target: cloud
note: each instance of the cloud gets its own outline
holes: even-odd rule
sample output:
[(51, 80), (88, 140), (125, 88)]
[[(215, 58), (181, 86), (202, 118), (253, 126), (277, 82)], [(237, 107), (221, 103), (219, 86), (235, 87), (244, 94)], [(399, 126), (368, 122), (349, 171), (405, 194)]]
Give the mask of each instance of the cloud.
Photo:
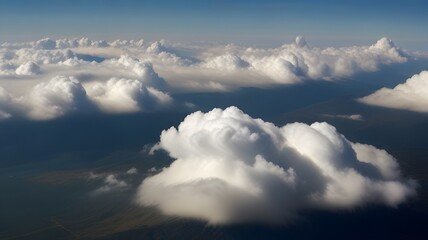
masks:
[(208, 113), (196, 112), (187, 116), (177, 129), (173, 127), (162, 132), (159, 144), (155, 147), (166, 150), (175, 161), (158, 173), (145, 179), (140, 186), (136, 198), (137, 203), (146, 206), (154, 206), (161, 210), (164, 214), (205, 220), (211, 224), (221, 224), (245, 222), (257, 222), (280, 223), (293, 220), (301, 211), (311, 209), (322, 209), (329, 210), (358, 208), (367, 204), (380, 204), (394, 207), (416, 194), (414, 181), (405, 179), (401, 175), (397, 161), (385, 151), (372, 146), (349, 141), (332, 126), (326, 123), (315, 123), (311, 125), (300, 123), (294, 123), (279, 127), (259, 119), (254, 119), (235, 107), (230, 107), (224, 110), (214, 109)]
[(86, 92), (82, 85), (74, 78), (70, 77), (59, 76), (52, 79), (48, 82), (41, 83), (35, 86), (24, 101), (26, 106), (29, 108), (27, 114), (29, 118), (39, 120), (47, 120), (62, 116), (70, 112), (75, 111), (85, 104), (87, 104)]
[(126, 171), (126, 174), (131, 175), (137, 174), (138, 172), (137, 168), (133, 167), (130, 168), (130, 169)]
[(138, 78), (145, 86), (149, 86), (159, 88), (165, 88), (166, 84), (164, 80), (154, 71), (153, 66), (150, 61), (141, 61), (137, 59), (134, 59), (129, 56), (125, 55), (122, 55), (119, 59), (115, 60), (116, 59), (112, 60), (112, 63), (115, 63), (129, 68), (136, 74)]
[(228, 54), (225, 55), (217, 56), (207, 60), (207, 61), (202, 64), (202, 66), (209, 68), (221, 70), (232, 71), (240, 69), (244, 69), (248, 67), (249, 63), (243, 60), (239, 57), (234, 55)]
[(387, 88), (383, 88), (377, 91), (372, 94), (359, 99), (359, 101), (366, 104), (390, 108), (407, 110), (412, 111), (427, 113), (428, 111), (428, 71), (423, 71), (417, 74), (406, 80), (406, 82), (398, 85), (392, 89)]
[(51, 38), (46, 38), (37, 41), (33, 43), (33, 47), (37, 49), (48, 49), (46, 50), (55, 49), (56, 47), (56, 43), (55, 41), (50, 39)]
[(14, 116), (23, 117), (34, 120), (48, 120), (64, 116), (68, 114), (90, 110), (94, 110), (94, 105), (98, 107), (101, 111), (109, 113), (126, 113), (144, 111), (152, 111), (170, 106), (174, 100), (168, 94), (152, 87), (145, 87), (142, 81), (125, 79), (111, 79), (106, 82), (94, 82), (84, 87), (75, 77), (57, 76), (48, 81), (40, 83), (31, 88), (29, 92), (22, 96), (16, 97), (8, 92), (5, 88), (0, 87), (0, 120), (8, 119)]
[(257, 49), (247, 49), (247, 53), (243, 54), (242, 58), (247, 61), (253, 66), (255, 70), (263, 73), (275, 80), (284, 83), (290, 83), (307, 79), (311, 79), (315, 80), (320, 79), (331, 80), (350, 76), (357, 72), (366, 71), (376, 71), (380, 65), (384, 64), (399, 63), (407, 61), (405, 53), (400, 49), (394, 45), (392, 41), (386, 38), (382, 38), (375, 44), (371, 46), (336, 48), (328, 48), (324, 49), (309, 47), (306, 42), (302, 37), (297, 37), (294, 43), (289, 45), (284, 45), (280, 48), (266, 51), (261, 51)]
[(12, 107), (13, 103), (13, 99), (10, 95), (4, 88), (0, 87), (0, 120), (8, 119), (8, 118), (12, 117), (12, 114), (9, 112)]
[[(333, 81), (363, 71), (374, 71), (385, 64), (406, 62), (412, 56), (384, 37), (371, 46), (360, 46), (337, 48), (320, 48), (309, 46), (302, 37), (297, 37), (294, 42), (275, 48), (251, 48), (237, 45), (203, 44), (197, 45), (170, 43), (166, 41), (146, 42), (142, 40), (119, 40), (108, 42), (102, 40), (96, 41), (85, 38), (79, 39), (44, 39), (27, 43), (3, 43), (0, 48), (0, 85), (7, 87), (10, 95), (28, 98), (28, 92), (37, 85), (60, 76), (67, 76), (80, 83), (87, 93), (87, 98), (103, 111), (114, 113), (124, 113), (157, 110), (169, 105), (172, 100), (171, 94), (182, 92), (213, 92), (231, 91), (244, 87), (263, 87), (281, 84), (292, 84), (306, 81), (321, 80)], [(22, 106), (22, 101), (16, 101), (20, 97), (13, 97), (14, 102), (19, 102), (20, 110), (12, 111), (16, 106), (3, 111), (3, 116), (28, 115), (23, 113), (35, 107), (28, 108), (29, 101)], [(52, 118), (72, 112), (70, 106), (63, 114), (59, 112), (46, 118)]]
[(113, 78), (104, 83), (97, 82), (88, 89), (88, 94), (92, 101), (93, 101), (104, 111), (114, 113), (128, 113), (142, 111), (152, 111), (162, 107), (168, 106), (172, 102), (172, 98), (167, 94), (152, 87), (145, 87), (143, 83), (139, 80), (119, 79), (115, 79)]
[(74, 77), (56, 76), (49, 81), (40, 83), (36, 85), (24, 96), (16, 97), (11, 94), (5, 89), (0, 87), (0, 111), (6, 114), (7, 118), (15, 116), (28, 118), (34, 120), (48, 120), (63, 116), (70, 113), (85, 109), (89, 104), (85, 89)]
[(324, 116), (329, 117), (339, 118), (351, 120), (358, 121), (364, 121), (364, 119), (362, 115), (358, 114), (353, 114), (349, 115), (343, 114), (345, 115), (336, 115), (324, 114)]
[(13, 58), (8, 61), (14, 63), (25, 63), (31, 61), (37, 64), (55, 64), (63, 62), (67, 60), (76, 58), (74, 52), (68, 49), (60, 50), (43, 49), (31, 48), (23, 48), (16, 50), (14, 54), (15, 54)]
[(109, 192), (114, 191), (122, 190), (128, 187), (128, 185), (125, 181), (117, 179), (116, 175), (112, 174), (110, 174), (106, 176), (104, 180), (104, 185), (96, 190), (95, 191), (96, 194)]
[[(309, 46), (303, 37), (299, 36), (293, 43), (283, 45), (277, 48), (248, 48), (244, 46), (203, 44), (199, 46), (169, 43), (163, 40), (150, 43), (146, 43), (142, 40), (117, 40), (109, 43), (103, 40), (95, 41), (86, 38), (78, 39), (61, 39), (57, 40), (45, 39), (29, 43), (16, 44), (6, 43), (2, 44), (0, 62), (4, 66), (18, 66), (31, 61), (43, 68), (43, 65), (49, 65), (51, 72), (63, 68), (63, 62), (72, 62), (78, 60), (77, 53), (95, 57), (109, 58), (111, 61), (94, 65), (95, 70), (85, 74), (96, 75), (107, 71), (111, 72), (109, 77), (134, 79), (123, 71), (128, 68), (138, 77), (145, 74), (152, 74), (155, 68), (171, 86), (182, 89), (191, 90), (197, 89), (202, 90), (210, 89), (216, 91), (240, 87), (279, 84), (290, 84), (310, 80), (333, 80), (349, 76), (362, 71), (375, 71), (383, 64), (400, 63), (407, 61), (410, 55), (398, 47), (390, 40), (386, 38), (381, 39), (371, 46), (358, 46), (338, 48), (319, 48)], [(82, 64), (74, 67), (70, 64), (70, 73), (80, 73)], [(163, 79), (158, 76), (151, 76), (155, 79)], [(61, 74), (73, 76), (73, 74)]]
[(32, 62), (28, 62), (21, 65), (16, 69), (15, 73), (18, 75), (36, 75), (41, 74), (41, 72), (40, 68), (36, 63)]

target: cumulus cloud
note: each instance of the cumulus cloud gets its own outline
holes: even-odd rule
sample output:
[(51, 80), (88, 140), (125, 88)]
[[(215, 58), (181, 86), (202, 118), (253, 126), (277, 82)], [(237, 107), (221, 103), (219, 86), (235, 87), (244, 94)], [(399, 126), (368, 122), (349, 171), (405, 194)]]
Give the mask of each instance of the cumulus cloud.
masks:
[(87, 103), (86, 92), (82, 85), (73, 77), (58, 76), (52, 79), (48, 82), (41, 83), (35, 86), (24, 101), (26, 105), (29, 109), (27, 113), (30, 118), (40, 120), (46, 120), (51, 119), (65, 115), (66, 113), (75, 111)]
[(349, 141), (332, 126), (326, 123), (315, 123), (311, 125), (300, 123), (294, 123), (279, 127), (259, 119), (254, 119), (235, 107), (230, 107), (224, 110), (215, 109), (207, 113), (196, 112), (187, 116), (177, 129), (173, 127), (162, 132), (159, 144), (155, 147), (166, 150), (171, 157), (175, 159), (173, 163), (156, 174), (145, 179), (140, 186), (136, 198), (137, 203), (147, 206), (155, 206), (165, 214), (205, 220), (212, 224), (222, 224), (242, 222), (260, 222), (279, 223), (293, 220), (302, 210), (313, 209), (350, 209), (372, 204), (396, 206), (415, 194), (416, 182), (402, 177), (396, 159), (385, 151), (372, 146)]
[[(212, 44), (188, 45), (164, 41), (148, 42), (141, 40), (119, 40), (108, 42), (101, 40), (95, 41), (87, 38), (54, 40), (48, 38), (26, 43), (3, 43), (0, 47), (0, 85), (6, 82), (10, 95), (17, 96), (26, 95), (28, 90), (58, 76), (68, 76), (79, 82), (84, 88), (89, 98), (103, 111), (118, 113), (155, 110), (167, 105), (171, 100), (169, 93), (185, 92), (230, 91), (243, 87), (262, 87), (278, 84), (291, 84), (305, 81), (320, 80), (332, 81), (363, 71), (376, 71), (381, 65), (406, 62), (411, 56), (395, 45), (391, 40), (383, 38), (371, 46), (360, 46), (337, 48), (319, 48), (310, 46), (302, 37), (297, 37), (294, 42), (275, 48), (251, 48), (230, 44), (226, 45)], [(13, 116), (13, 112), (5, 111)]]
[(57, 76), (48, 81), (40, 83), (31, 88), (28, 93), (20, 97), (16, 97), (0, 86), (0, 121), (15, 116), (24, 117), (35, 120), (48, 120), (60, 117), (72, 113), (85, 111), (92, 108), (95, 104), (102, 111), (110, 113), (139, 112), (137, 111), (150, 111), (169, 106), (173, 100), (168, 94), (152, 87), (145, 87), (142, 81), (125, 79), (111, 79), (106, 82), (95, 82), (85, 87), (75, 77)]
[[(359, 46), (339, 48), (319, 48), (309, 46), (303, 37), (299, 36), (293, 43), (270, 49), (258, 48), (247, 48), (243, 46), (229, 45), (204, 45), (200, 46), (172, 44), (163, 40), (150, 43), (146, 43), (142, 40), (119, 40), (108, 42), (102, 40), (94, 41), (86, 38), (78, 39), (61, 39), (57, 40), (45, 39), (29, 43), (15, 44), (4, 43), (0, 49), (1, 63), (17, 66), (31, 61), (39, 65), (46, 64), (57, 64), (78, 59), (77, 53), (112, 58), (113, 62), (117, 63), (116, 75), (110, 76), (118, 78), (130, 78), (123, 75), (123, 67), (129, 68), (138, 75), (150, 73), (150, 68), (157, 68), (163, 75), (167, 76), (167, 81), (174, 86), (208, 88), (215, 85), (207, 83), (214, 81), (216, 84), (246, 86), (253, 86), (279, 83), (288, 84), (310, 79), (315, 80), (331, 80), (349, 76), (359, 71), (374, 71), (384, 64), (399, 63), (407, 61), (409, 55), (398, 47), (390, 40), (386, 38), (381, 39), (371, 46)], [(101, 62), (97, 67), (100, 73), (113, 66)], [(213, 73), (218, 75), (217, 79), (208, 77)], [(245, 81), (235, 80), (240, 77), (248, 79)], [(91, 73), (96, 75), (96, 71)], [(215, 90), (219, 88), (211, 88)]]
[(104, 185), (96, 190), (95, 191), (96, 194), (109, 192), (114, 191), (122, 190), (128, 187), (128, 185), (125, 181), (121, 180), (118, 179), (116, 175), (112, 174), (110, 174), (106, 176), (104, 180)]
[(67, 114), (83, 109), (88, 106), (89, 102), (84, 88), (74, 77), (57, 76), (46, 82), (42, 82), (33, 87), (27, 94), (19, 97), (13, 95), (3, 88), (0, 87), (0, 112), (8, 118), (15, 116), (28, 118), (35, 120), (48, 120), (66, 115)]
[(115, 113), (126, 113), (142, 111), (152, 111), (157, 108), (167, 106), (172, 102), (172, 98), (167, 94), (152, 87), (145, 87), (143, 83), (139, 80), (119, 79), (114, 78), (104, 83), (97, 83), (88, 88), (88, 93), (90, 97), (103, 111)]
[(286, 83), (304, 79), (323, 79), (330, 80), (350, 76), (356, 72), (365, 71), (376, 71), (381, 64), (399, 63), (407, 61), (406, 54), (400, 49), (390, 40), (386, 38), (382, 38), (378, 42), (371, 46), (336, 48), (330, 48), (322, 49), (308, 46), (305, 40), (301, 37), (297, 37), (295, 43), (288, 45), (284, 45), (277, 49), (265, 51), (261, 51), (257, 49), (247, 49), (247, 53), (243, 55), (243, 59), (248, 61), (256, 70), (265, 74), (278, 81)]
[(227, 54), (225, 55), (217, 56), (207, 60), (207, 61), (202, 64), (202, 66), (209, 68), (221, 70), (232, 71), (249, 67), (249, 63), (243, 60), (239, 57), (235, 55)]
[(36, 75), (41, 73), (40, 67), (35, 63), (33, 62), (28, 62), (19, 66), (15, 71), (16, 74), (19, 75)]
[(37, 49), (35, 48), (23, 48), (15, 51), (15, 54), (13, 58), (9, 60), (9, 62), (16, 63), (23, 63), (31, 61), (37, 64), (55, 64), (63, 62), (69, 59), (72, 59), (76, 57), (74, 52), (68, 49), (60, 50)]
[(141, 61), (137, 59), (134, 59), (129, 56), (125, 55), (122, 55), (118, 60), (113, 59), (112, 62), (129, 68), (136, 74), (138, 78), (145, 86), (149, 86), (159, 88), (165, 88), (166, 84), (164, 80), (154, 71), (152, 63), (148, 61)]
[(428, 112), (428, 71), (423, 71), (417, 74), (406, 80), (406, 82), (398, 85), (392, 89), (387, 88), (383, 88), (377, 91), (372, 94), (359, 99), (359, 101), (366, 104), (390, 108), (407, 110), (426, 113)]

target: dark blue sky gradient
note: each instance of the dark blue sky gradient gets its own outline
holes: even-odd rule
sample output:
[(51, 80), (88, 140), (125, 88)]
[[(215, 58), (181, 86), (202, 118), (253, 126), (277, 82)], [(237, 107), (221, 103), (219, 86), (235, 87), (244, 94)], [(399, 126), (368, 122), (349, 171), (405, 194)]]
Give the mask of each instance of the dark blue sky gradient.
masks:
[(428, 19), (426, 12), (428, 8), (428, 1), (418, 0), (399, 0), (377, 1), (363, 0), (357, 1), (335, 0), (318, 1), (310, 0), (293, 0), (289, 1), (269, 0), (260, 1), (250, 0), (229, 1), (225, 0), (185, 0), (181, 1), (139, 0), (0, 0), (0, 41), (25, 41), (47, 36), (54, 37), (78, 37), (87, 36), (94, 39), (143, 38), (151, 40), (163, 38), (180, 41), (210, 41), (231, 42), (262, 45), (276, 45), (290, 41), (297, 35), (304, 35), (311, 45), (326, 46), (341, 46), (353, 44), (366, 44), (371, 43), (384, 36), (391, 38), (399, 45), (415, 50), (428, 50), (428, 33), (425, 29)]

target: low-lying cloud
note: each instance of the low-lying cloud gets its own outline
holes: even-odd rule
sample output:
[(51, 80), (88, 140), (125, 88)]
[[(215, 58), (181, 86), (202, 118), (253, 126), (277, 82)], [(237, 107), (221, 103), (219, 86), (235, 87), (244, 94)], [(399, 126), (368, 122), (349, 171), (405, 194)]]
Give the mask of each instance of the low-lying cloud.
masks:
[(159, 143), (155, 148), (167, 151), (174, 161), (158, 173), (145, 179), (140, 186), (136, 198), (137, 203), (146, 206), (154, 206), (165, 214), (188, 218), (202, 219), (211, 224), (221, 224), (245, 222), (281, 223), (293, 220), (301, 211), (311, 209), (322, 209), (329, 210), (358, 208), (367, 204), (377, 204), (395, 207), (416, 194), (416, 183), (401, 176), (400, 169), (396, 159), (385, 151), (372, 146), (349, 141), (332, 126), (326, 123), (315, 123), (311, 125), (300, 123), (294, 123), (279, 127), (259, 119), (254, 119), (234, 106), (224, 110), (214, 109), (208, 113), (198, 112), (188, 115), (177, 128), (172, 127), (162, 132)]
[(383, 88), (377, 91), (372, 94), (359, 99), (359, 101), (366, 104), (384, 107), (389, 108), (400, 109), (419, 112), (428, 113), (428, 71), (423, 71), (417, 74), (406, 80), (406, 82), (398, 85), (392, 89), (387, 88)]
[[(406, 62), (412, 56), (398, 47), (389, 39), (383, 38), (370, 46), (359, 46), (336, 48), (320, 48), (309, 46), (302, 37), (297, 37), (294, 42), (275, 48), (254, 48), (230, 44), (226, 45), (213, 44), (189, 45), (159, 41), (148, 43), (142, 40), (93, 41), (87, 38), (77, 39), (42, 39), (37, 41), (24, 43), (3, 43), (0, 47), (0, 86), (6, 89), (11, 96), (26, 96), (38, 85), (61, 76), (72, 79), (82, 85), (90, 101), (103, 111), (115, 113), (125, 113), (143, 110), (148, 111), (156, 110), (172, 101), (168, 93), (187, 92), (229, 91), (242, 87), (262, 87), (280, 84), (292, 84), (306, 81), (323, 80), (332, 81), (349, 76), (362, 71), (376, 71), (381, 65)], [(2, 101), (0, 118), (4, 119), (17, 114), (9, 111), (12, 106), (5, 107), (8, 101)], [(56, 116), (60, 116), (73, 111), (68, 108), (63, 111), (58, 110), (44, 118), (50, 119)], [(20, 115), (35, 115), (32, 113), (21, 113)], [(21, 108), (18, 112), (26, 111)]]
[(92, 85), (88, 90), (89, 95), (99, 108), (106, 112), (117, 113), (128, 113), (142, 111), (151, 111), (162, 106), (166, 106), (172, 102), (172, 99), (169, 95), (151, 87), (145, 87), (142, 81), (125, 79), (114, 79), (114, 78), (104, 83), (97, 83)]
[(153, 87), (146, 87), (142, 81), (126, 79), (111, 79), (106, 82), (94, 82), (84, 87), (75, 77), (56, 76), (49, 81), (40, 83), (34, 86), (26, 95), (15, 97), (6, 90), (0, 87), (0, 119), (7, 119), (14, 116), (37, 120), (48, 120), (63, 116), (67, 114), (92, 110), (96, 106), (99, 111), (110, 113), (123, 113), (145, 111), (151, 111), (169, 106), (173, 100), (168, 94)]
[(128, 184), (123, 180), (119, 180), (115, 174), (108, 174), (104, 179), (104, 185), (97, 189), (96, 189), (94, 193), (97, 194), (105, 193), (109, 192), (122, 190), (127, 188), (128, 186)]

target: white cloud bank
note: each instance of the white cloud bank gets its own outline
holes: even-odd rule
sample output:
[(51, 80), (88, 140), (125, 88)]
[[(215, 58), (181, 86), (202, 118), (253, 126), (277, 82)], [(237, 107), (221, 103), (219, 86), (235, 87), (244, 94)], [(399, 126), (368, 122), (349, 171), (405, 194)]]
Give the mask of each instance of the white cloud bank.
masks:
[(407, 110), (419, 112), (428, 113), (428, 71), (422, 71), (421, 73), (417, 74), (406, 80), (406, 82), (398, 85), (392, 89), (387, 88), (383, 88), (370, 95), (364, 97), (359, 99), (359, 101), (367, 104), (372, 105), (390, 108)]
[(35, 120), (48, 120), (63, 116), (70, 113), (88, 110), (94, 105), (101, 111), (111, 113), (127, 113), (143, 111), (150, 111), (169, 106), (172, 102), (172, 98), (167, 94), (153, 87), (146, 87), (143, 82), (139, 80), (119, 79), (111, 79), (104, 83), (96, 82), (88, 86), (87, 89), (74, 77), (57, 76), (46, 82), (42, 82), (33, 87), (26, 95), (18, 97), (14, 96), (4, 89), (0, 87), (0, 120), (9, 118), (14, 116), (27, 118)]
[[(239, 86), (245, 82), (233, 80), (236, 75), (250, 78), (248, 85), (263, 85), (277, 83), (288, 84), (310, 79), (325, 79), (329, 80), (349, 76), (360, 71), (375, 71), (380, 65), (407, 61), (409, 55), (398, 47), (390, 40), (386, 38), (381, 39), (371, 46), (359, 46), (339, 48), (324, 48), (310, 47), (302, 37), (297, 37), (295, 42), (276, 48), (265, 49), (261, 48), (250, 48), (233, 45), (216, 45), (190, 46), (175, 44), (168, 44), (165, 40), (146, 44), (143, 40), (137, 41), (117, 40), (109, 43), (105, 41), (92, 41), (86, 38), (80, 39), (62, 39), (58, 40), (44, 39), (34, 42), (18, 44), (5, 43), (1, 45), (0, 52), (0, 75), (11, 74), (9, 70), (16, 70), (19, 65), (29, 62), (40, 65), (58, 65), (62, 66), (71, 62), (84, 64), (83, 58), (79, 59), (79, 54), (117, 59), (126, 55), (131, 58), (138, 59), (144, 64), (152, 64), (164, 74), (169, 82), (184, 81), (174, 84), (186, 88), (196, 85), (201, 88), (211, 81), (228, 86)], [(118, 61), (123, 63), (122, 70), (118, 69), (117, 74), (110, 77), (123, 78), (123, 66), (133, 69), (138, 74), (138, 65), (128, 59), (123, 59)], [(102, 72), (113, 66), (100, 62), (95, 64), (97, 69)], [(208, 77), (213, 71), (218, 73), (217, 79)], [(71, 66), (70, 71), (78, 71)], [(97, 75), (96, 71), (89, 73)]]
[[(90, 101), (103, 111), (117, 113), (154, 110), (169, 104), (172, 100), (167, 91), (172, 93), (181, 92), (228, 91), (243, 87), (256, 87), (280, 84), (291, 84), (305, 81), (322, 80), (333, 81), (363, 71), (374, 71), (385, 64), (406, 62), (412, 56), (384, 37), (371, 46), (358, 46), (338, 48), (319, 48), (309, 46), (301, 36), (292, 43), (275, 48), (251, 48), (234, 45), (185, 45), (160, 41), (149, 43), (140, 40), (93, 41), (86, 38), (78, 39), (46, 39), (25, 43), (3, 43), (0, 47), (0, 86), (7, 89), (10, 96), (22, 96), (26, 98), (35, 87), (59, 76), (65, 76), (82, 85)], [(15, 115), (12, 106), (5, 106), (10, 100), (1, 100), (0, 106), (1, 110), (0, 118), (4, 119)], [(44, 117), (50, 119), (72, 110), (68, 108)], [(34, 108), (28, 107), (21, 107), (19, 112)], [(35, 115), (27, 112), (20, 115)], [(62, 91), (58, 88), (54, 91)]]
[(295, 123), (279, 127), (259, 119), (253, 119), (235, 107), (230, 107), (224, 110), (215, 109), (207, 113), (196, 112), (187, 116), (177, 129), (173, 127), (162, 132), (157, 148), (165, 149), (175, 161), (155, 175), (145, 179), (140, 186), (135, 200), (141, 205), (158, 207), (164, 214), (205, 220), (212, 224), (222, 224), (242, 222), (261, 222), (278, 223), (289, 221), (298, 215), (300, 211), (310, 209), (348, 209), (360, 207), (370, 203), (396, 206), (416, 194), (414, 181), (402, 178), (397, 161), (387, 152), (368, 145), (350, 142), (332, 126), (326, 123), (315, 123), (311, 125)]

